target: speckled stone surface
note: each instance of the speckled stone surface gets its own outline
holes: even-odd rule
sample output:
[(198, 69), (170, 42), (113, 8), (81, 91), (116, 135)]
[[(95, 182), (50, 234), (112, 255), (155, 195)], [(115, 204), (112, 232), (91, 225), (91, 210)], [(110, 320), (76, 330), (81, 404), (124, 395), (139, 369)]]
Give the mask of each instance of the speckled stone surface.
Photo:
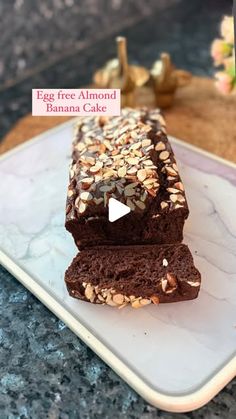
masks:
[(188, 414), (173, 414), (163, 412), (149, 405), (131, 389), (62, 323), (8, 273), (2, 268), (0, 274), (1, 287), (0, 294), (0, 419), (63, 419), (118, 418), (145, 419), (159, 418), (169, 419), (175, 417), (182, 419), (190, 418), (195, 419), (236, 419), (236, 380), (227, 386), (215, 399), (202, 409)]
[[(8, 273), (0, 267), (0, 419), (31, 419), (129, 418), (134, 419), (169, 418), (236, 419), (236, 379), (232, 382), (209, 404), (196, 412), (175, 415), (163, 412), (150, 406), (132, 390), (67, 328)], [(122, 32), (128, 36), (130, 56), (149, 66), (161, 50), (166, 49), (171, 52), (177, 65), (184, 67), (200, 75), (210, 75), (212, 70), (209, 54), (209, 44), (217, 32), (217, 26), (223, 13), (229, 13), (232, 2), (224, 0), (217, 1), (209, 0), (181, 0), (181, 6), (174, 6), (166, 12), (154, 12), (152, 17), (146, 17), (142, 14), (143, 20)], [(47, 69), (35, 73), (24, 81), (4, 90), (0, 94), (0, 110), (3, 124), (1, 133), (6, 132), (19, 117), (30, 111), (31, 88), (37, 86), (50, 87), (74, 87), (88, 82), (94, 69), (114, 54), (113, 36), (109, 35), (107, 39), (95, 43), (87, 49), (65, 59)], [(8, 1), (0, 1), (0, 11), (11, 12), (13, 6), (17, 9), (24, 0)], [(8, 58), (0, 61), (0, 70), (5, 67)], [(13, 60), (12, 65), (13, 75), (18, 64)], [(40, 2), (45, 5), (60, 3), (46, 1)], [(5, 43), (8, 35), (4, 32)], [(5, 76), (2, 70), (2, 81)], [(98, 50), (103, 52), (98, 56)], [(34, 10), (36, 17), (38, 12)]]
[(103, 39), (113, 32), (133, 23), (143, 17), (148, 16), (155, 10), (160, 10), (181, 0), (128, 0), (111, 0), (107, 1), (101, 0), (10, 0), (0, 0), (0, 8), (1, 24), (0, 48), (3, 53), (0, 58), (0, 85), (5, 85), (15, 79), (25, 77), (28, 72), (40, 70), (40, 66), (49, 66), (52, 62), (64, 60), (65, 56), (72, 55), (75, 50), (83, 50), (99, 39)]

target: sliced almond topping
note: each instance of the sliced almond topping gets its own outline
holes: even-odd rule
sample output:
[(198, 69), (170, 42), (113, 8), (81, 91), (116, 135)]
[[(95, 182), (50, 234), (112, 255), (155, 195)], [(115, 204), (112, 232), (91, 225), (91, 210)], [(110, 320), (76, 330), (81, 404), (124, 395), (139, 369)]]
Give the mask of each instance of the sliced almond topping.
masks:
[(170, 200), (175, 203), (177, 200), (178, 200), (177, 195), (173, 194), (170, 195)]
[(164, 160), (168, 159), (169, 155), (169, 152), (167, 151), (163, 151), (159, 154), (159, 158), (162, 160)]
[(121, 177), (125, 177), (125, 176), (127, 172), (127, 170), (125, 166), (121, 167), (118, 169), (118, 176)]
[(129, 148), (133, 150), (137, 150), (142, 146), (142, 142), (139, 142), (132, 144), (133, 145)]
[(144, 182), (144, 185), (146, 189), (150, 190), (154, 188), (154, 186), (152, 182), (151, 184), (149, 183), (145, 184)]
[(151, 197), (156, 197), (157, 191), (158, 190), (151, 189), (146, 190), (148, 191), (149, 195), (153, 196)]
[(141, 306), (143, 306), (151, 304), (151, 300), (150, 299), (142, 298), (140, 301)]
[(84, 189), (88, 189), (92, 184), (94, 180), (92, 177), (89, 177), (81, 179), (82, 188)]
[(196, 287), (200, 286), (200, 282), (196, 281), (187, 281), (187, 285), (188, 284), (192, 287)]
[(85, 156), (84, 155), (84, 160), (85, 164), (94, 165), (95, 163), (95, 159), (93, 157)]
[(153, 164), (152, 160), (148, 159), (146, 160), (144, 160), (143, 163), (146, 167), (147, 166), (153, 165)]
[(185, 197), (183, 195), (179, 194), (176, 196), (178, 197), (178, 201), (182, 203), (186, 202), (185, 201)]
[(175, 177), (177, 174), (177, 173), (172, 167), (168, 166), (166, 168), (167, 175), (168, 174), (171, 176)]
[(134, 165), (135, 165), (139, 163), (139, 159), (136, 157), (131, 158), (133, 157), (129, 157), (125, 160), (129, 163), (127, 164)]
[(91, 173), (96, 173), (103, 167), (103, 163), (100, 161), (99, 161), (93, 166), (89, 168), (91, 169), (89, 169)]
[(137, 176), (138, 180), (141, 182), (142, 182), (146, 179), (147, 175), (147, 171), (144, 169), (140, 169), (139, 171), (138, 169)]
[(133, 308), (141, 308), (142, 306), (139, 299), (135, 299), (137, 300), (134, 300), (131, 304)]
[(129, 154), (129, 150), (126, 149), (122, 149), (121, 152), (121, 154), (125, 156)]
[(111, 169), (107, 170), (103, 175), (103, 178), (106, 179), (112, 178), (112, 177), (116, 175), (117, 172), (115, 170)]
[(114, 294), (112, 298), (114, 302), (118, 305), (119, 305), (123, 304), (124, 300), (124, 296), (121, 294)]
[(79, 204), (78, 208), (78, 212), (81, 214), (83, 214), (85, 212), (86, 208), (86, 204), (85, 203), (81, 201)]
[(164, 258), (162, 263), (164, 267), (167, 267), (168, 266), (168, 262), (167, 259)]
[(86, 147), (86, 145), (82, 142), (78, 142), (78, 144), (76, 144), (75, 149), (79, 151), (81, 151), (85, 149)]
[(116, 149), (112, 151), (111, 154), (112, 156), (116, 156), (116, 155), (120, 154), (118, 149)]
[(69, 198), (73, 196), (75, 192), (73, 189), (68, 189), (68, 191), (67, 195)]
[(167, 280), (169, 284), (171, 287), (175, 287), (177, 286), (177, 282), (176, 277), (172, 274), (168, 272), (167, 275)]
[(114, 161), (121, 161), (122, 158), (123, 160), (123, 155), (120, 153), (113, 156), (113, 158)]
[[(100, 182), (103, 178), (101, 174), (97, 173), (96, 173), (94, 177), (94, 182), (96, 183)], [(92, 185), (92, 188), (94, 191), (95, 189), (93, 189), (94, 187), (96, 188), (96, 185)]]
[(164, 291), (165, 293), (168, 285), (168, 281), (167, 280), (163, 278), (161, 281), (161, 285), (163, 293)]
[(143, 124), (142, 127), (142, 131), (146, 132), (146, 133), (152, 130), (151, 126), (150, 126), (147, 124)]
[(110, 306), (116, 307), (118, 305), (111, 299), (106, 299), (106, 304)]
[(93, 199), (93, 195), (89, 192), (82, 192), (80, 195), (81, 200), (87, 202), (87, 201), (91, 201)]
[(125, 133), (129, 130), (129, 128), (127, 125), (125, 126), (124, 127), (120, 129), (119, 134), (121, 135)]
[(184, 187), (182, 183), (183, 182), (176, 182), (174, 185), (176, 188), (182, 191), (184, 191)]
[(95, 293), (98, 294), (99, 290), (99, 286), (98, 285), (94, 287)]
[(103, 144), (104, 144), (109, 151), (112, 151), (113, 150), (113, 146), (111, 144), (109, 140), (104, 140)]
[(144, 179), (143, 183), (146, 187), (146, 185), (151, 185), (155, 183), (156, 179), (152, 178), (149, 178), (145, 180)]
[(161, 141), (157, 143), (155, 147), (156, 152), (157, 151), (161, 151), (166, 149), (164, 148), (166, 148), (164, 143)]
[(150, 297), (151, 300), (153, 304), (158, 305), (160, 301), (158, 296), (154, 295)]
[(95, 297), (94, 291), (94, 287), (90, 284), (87, 284), (86, 288), (85, 289), (85, 297), (89, 300), (90, 300), (94, 297)]
[(99, 146), (99, 152), (100, 154), (104, 154), (106, 150), (106, 148), (105, 144), (101, 143)]
[(78, 209), (80, 202), (80, 196), (78, 196), (75, 201), (75, 207), (77, 207)]
[(130, 135), (132, 139), (137, 139), (138, 137), (138, 135), (136, 131), (132, 131), (131, 130)]
[(145, 148), (146, 152), (154, 149), (154, 144), (151, 144), (151, 145)]
[(166, 189), (168, 190), (167, 191), (174, 194), (179, 194), (179, 190), (171, 187), (170, 187)]
[(108, 158), (108, 155), (104, 154), (102, 154), (99, 156), (99, 160), (101, 161), (105, 161), (108, 160), (109, 156)]
[(135, 157), (136, 156), (140, 158), (144, 155), (143, 154), (142, 152), (138, 150), (134, 150)]
[(131, 167), (131, 168), (127, 170), (127, 174), (131, 175), (136, 174), (137, 170), (137, 167)]
[(145, 139), (143, 140), (142, 141), (142, 147), (146, 147), (151, 145), (152, 142), (151, 139)]

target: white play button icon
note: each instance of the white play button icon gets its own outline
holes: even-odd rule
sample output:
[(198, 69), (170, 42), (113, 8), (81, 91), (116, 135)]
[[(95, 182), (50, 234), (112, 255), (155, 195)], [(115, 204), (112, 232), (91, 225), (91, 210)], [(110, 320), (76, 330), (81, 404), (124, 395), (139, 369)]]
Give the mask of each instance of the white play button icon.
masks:
[(113, 222), (124, 216), (130, 212), (131, 210), (128, 206), (124, 204), (113, 198), (110, 198), (108, 204), (108, 217), (110, 222)]

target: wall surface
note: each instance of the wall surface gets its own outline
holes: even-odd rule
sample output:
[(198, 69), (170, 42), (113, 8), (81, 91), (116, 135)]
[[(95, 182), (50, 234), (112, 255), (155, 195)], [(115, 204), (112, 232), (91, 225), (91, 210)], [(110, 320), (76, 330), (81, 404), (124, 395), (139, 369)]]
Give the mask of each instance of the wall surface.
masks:
[(0, 25), (1, 29), (0, 44), (0, 86), (7, 85), (40, 69), (47, 67), (56, 62), (77, 51), (82, 51), (98, 41), (117, 31), (127, 27), (156, 10), (163, 10), (180, 0), (61, 0), (0, 0)]

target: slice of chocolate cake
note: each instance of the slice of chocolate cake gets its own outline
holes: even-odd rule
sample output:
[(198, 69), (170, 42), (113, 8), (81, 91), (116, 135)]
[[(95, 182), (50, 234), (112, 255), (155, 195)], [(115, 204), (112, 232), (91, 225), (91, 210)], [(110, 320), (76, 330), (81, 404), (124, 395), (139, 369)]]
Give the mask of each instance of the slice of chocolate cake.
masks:
[(93, 303), (104, 304), (117, 307), (123, 307), (129, 304), (136, 309), (152, 303), (156, 304), (161, 303), (175, 302), (197, 298), (200, 287), (201, 278), (197, 269), (195, 268), (192, 256), (187, 246), (182, 244), (160, 246), (156, 245), (109, 246), (89, 248), (81, 251), (74, 259), (65, 274), (65, 279), (68, 290), (71, 296)]
[[(164, 244), (182, 242), (184, 222), (189, 213), (183, 186), (181, 181), (173, 152), (165, 132), (165, 124), (159, 110), (135, 109), (126, 109), (121, 110), (121, 115), (117, 117), (90, 117), (80, 118), (77, 125), (74, 141), (66, 210), (66, 227), (73, 235), (76, 245), (81, 249), (88, 246), (100, 245), (143, 244)], [(108, 222), (108, 202), (111, 197), (130, 207), (130, 213), (114, 222)]]

